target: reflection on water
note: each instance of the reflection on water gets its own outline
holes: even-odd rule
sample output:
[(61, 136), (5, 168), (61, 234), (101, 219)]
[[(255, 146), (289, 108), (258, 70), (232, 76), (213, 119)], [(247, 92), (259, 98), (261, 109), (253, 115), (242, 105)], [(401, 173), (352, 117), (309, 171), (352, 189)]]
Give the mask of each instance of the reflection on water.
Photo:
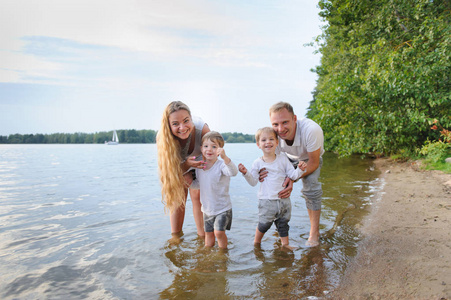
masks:
[[(169, 216), (164, 216), (156, 167), (156, 145), (122, 145), (111, 147), (100, 145), (0, 145), (0, 299), (40, 299), (44, 298), (97, 299), (174, 299), (289, 298), (322, 297), (336, 286), (349, 260), (356, 252), (356, 245), (359, 240), (359, 226), (380, 184), (369, 160), (363, 160), (358, 157), (339, 159), (329, 152), (325, 155), (321, 178), (324, 190), (321, 223), (321, 247), (309, 248), (304, 246), (308, 236), (309, 222), (304, 199), (300, 196), (301, 182), (296, 183), (291, 197), (293, 209), (290, 225), (290, 244), (300, 247), (291, 252), (283, 248), (275, 230), (271, 228), (265, 236), (260, 247), (254, 247), (253, 239), (257, 222), (257, 187), (252, 188), (240, 175), (231, 179), (231, 192), (234, 214), (232, 230), (228, 234), (230, 248), (226, 251), (217, 248), (208, 249), (203, 247), (203, 241), (197, 236), (190, 202), (188, 200), (184, 231), (180, 236), (170, 236)], [(254, 144), (227, 144), (228, 154), (236, 164), (241, 163), (250, 166), (260, 152)]]

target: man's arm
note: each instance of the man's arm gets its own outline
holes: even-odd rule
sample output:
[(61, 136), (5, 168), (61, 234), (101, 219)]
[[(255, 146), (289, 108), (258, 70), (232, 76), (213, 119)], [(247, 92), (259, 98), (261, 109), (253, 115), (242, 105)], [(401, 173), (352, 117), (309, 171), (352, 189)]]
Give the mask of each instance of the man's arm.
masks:
[[(307, 167), (305, 172), (304, 172), (300, 178), (307, 176), (312, 173), (319, 167), (320, 159), (321, 148), (318, 149), (312, 152), (308, 152), (309, 159), (307, 163)], [(287, 177), (284, 182), (283, 185), (285, 188), (278, 193), (280, 194), (278, 194), (281, 199), (288, 198), (291, 194), (293, 187), (293, 181), (289, 178)]]
[(302, 178), (314, 172), (319, 166), (320, 162), (320, 158), (321, 148), (318, 149), (312, 152), (308, 152), (308, 155), (309, 159), (307, 163), (307, 167), (305, 173), (300, 177)]

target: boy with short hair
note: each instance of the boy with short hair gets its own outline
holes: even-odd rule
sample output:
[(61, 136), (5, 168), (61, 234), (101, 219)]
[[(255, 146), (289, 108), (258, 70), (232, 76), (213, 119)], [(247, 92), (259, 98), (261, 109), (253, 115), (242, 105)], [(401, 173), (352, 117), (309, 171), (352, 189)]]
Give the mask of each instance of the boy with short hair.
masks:
[(278, 143), (278, 137), (275, 131), (269, 127), (265, 127), (258, 130), (255, 137), (258, 147), (263, 151), (263, 156), (255, 160), (249, 173), (242, 164), (238, 164), (238, 169), (244, 176), (247, 181), (251, 186), (255, 186), (259, 181), (259, 170), (265, 168), (268, 172), (267, 176), (260, 186), (258, 194), (259, 202), (259, 222), (255, 232), (254, 244), (259, 246), (264, 235), (274, 222), (281, 239), (282, 246), (290, 250), (295, 249), (289, 245), (289, 239), (288, 235), (289, 227), (288, 223), (291, 218), (291, 202), (290, 198), (281, 199), (278, 194), (283, 188), (283, 183), (287, 176), (293, 180), (299, 179), (305, 170), (306, 162), (300, 162), (296, 170), (286, 156), (282, 154), (276, 154), (276, 150)]
[[(194, 188), (200, 188), (200, 200), (202, 205), (201, 209), (204, 215), (205, 243), (206, 248), (215, 246), (215, 237), (218, 241), (219, 248), (227, 249), (228, 240), (224, 230), (230, 230), (232, 221), (232, 206), (229, 193), (230, 177), (237, 175), (238, 171), (236, 166), (226, 154), (224, 150), (224, 139), (218, 132), (210, 131), (203, 136), (202, 141), (201, 150), (205, 164), (204, 169), (196, 169), (196, 179), (193, 183)], [(223, 160), (217, 159), (219, 155)]]

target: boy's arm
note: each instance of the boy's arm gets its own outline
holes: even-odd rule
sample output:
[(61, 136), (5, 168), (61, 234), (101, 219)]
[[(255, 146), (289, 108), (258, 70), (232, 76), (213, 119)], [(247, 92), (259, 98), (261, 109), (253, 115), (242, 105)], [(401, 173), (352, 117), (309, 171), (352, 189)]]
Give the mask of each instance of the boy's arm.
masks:
[(294, 168), (293, 166), (293, 171), (292, 176), (288, 176), (294, 181), (296, 181), (302, 177), (302, 176), (306, 171), (299, 168), (294, 169)]
[(286, 166), (286, 174), (291, 180), (295, 181), (299, 180), (306, 171), (306, 163), (302, 161), (298, 164), (298, 168), (294, 168), (294, 167), (287, 159)]
[(251, 173), (252, 172), (248, 172), (245, 174), (243, 174), (244, 177), (248, 183), (252, 186), (256, 186), (259, 181), (259, 180), (254, 178)]
[(258, 171), (257, 169), (259, 168), (258, 165), (257, 166), (255, 161), (250, 172), (241, 164), (240, 165), (240, 170), (246, 180), (251, 186), (255, 186), (259, 182)]
[(229, 159), (228, 158), (229, 162), (227, 164), (224, 160), (224, 166), (222, 169), (223, 174), (227, 176), (236, 176), (238, 173), (238, 169), (236, 165)]
[(219, 148), (218, 150), (218, 154), (222, 159), (225, 163), (227, 166), (231, 161), (231, 160), (226, 154), (224, 149), (223, 148)]

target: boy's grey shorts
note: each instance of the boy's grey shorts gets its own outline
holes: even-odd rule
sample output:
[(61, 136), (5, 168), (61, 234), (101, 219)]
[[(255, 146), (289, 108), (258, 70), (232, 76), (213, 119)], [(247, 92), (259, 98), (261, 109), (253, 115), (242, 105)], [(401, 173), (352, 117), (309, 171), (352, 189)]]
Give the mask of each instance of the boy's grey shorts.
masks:
[(220, 231), (230, 230), (232, 222), (232, 209), (231, 209), (217, 215), (211, 216), (204, 214), (206, 213), (203, 214), (204, 222), (204, 228), (205, 232), (209, 232)]
[(267, 232), (274, 222), (280, 237), (284, 237), (288, 236), (289, 228), (288, 222), (290, 221), (291, 217), (291, 201), (289, 197), (284, 199), (276, 199), (272, 200), (264, 199), (259, 199), (259, 217), (258, 230), (263, 233)]

